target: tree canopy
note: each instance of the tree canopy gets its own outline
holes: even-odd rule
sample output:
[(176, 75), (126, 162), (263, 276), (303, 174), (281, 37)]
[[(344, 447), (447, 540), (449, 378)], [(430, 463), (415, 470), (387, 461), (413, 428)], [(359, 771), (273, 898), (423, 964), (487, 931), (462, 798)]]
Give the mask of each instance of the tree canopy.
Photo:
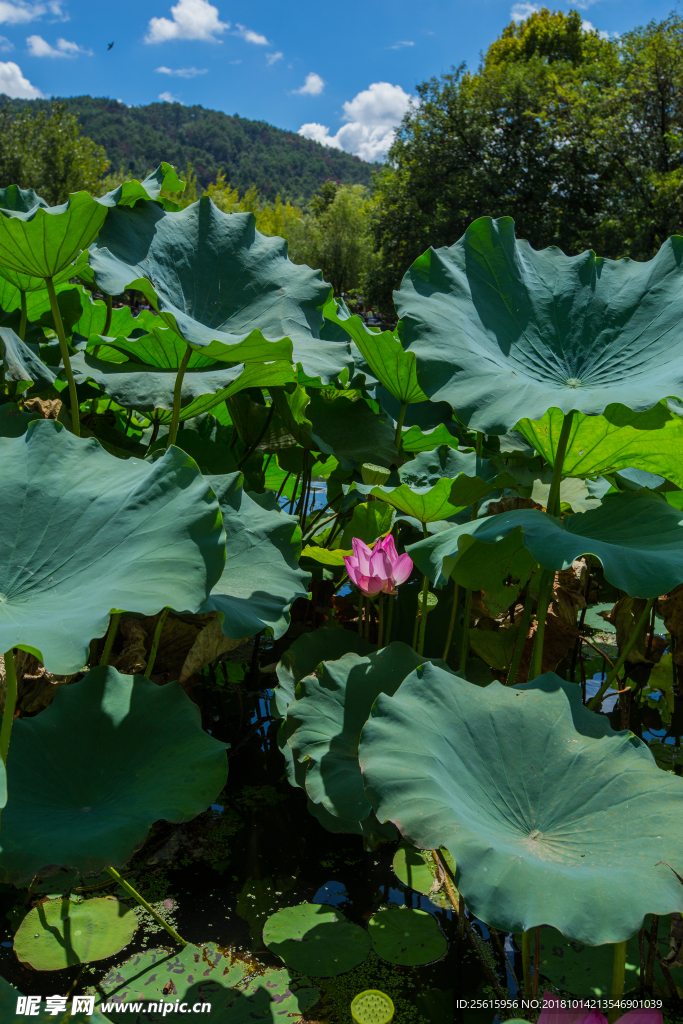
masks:
[(387, 166), (378, 176), (372, 221), (375, 255), (367, 283), (371, 299), (387, 306), (407, 267), (425, 248), (453, 244), (471, 221), (483, 215), (514, 217), (518, 237), (526, 237), (535, 249), (555, 244), (571, 255), (592, 246), (601, 256), (650, 259), (668, 235), (681, 230), (683, 218), (683, 111), (681, 101), (683, 78), (683, 17), (675, 13), (613, 39), (602, 39), (596, 30), (585, 31), (579, 12), (552, 12), (544, 8), (517, 24), (510, 24), (484, 55), (476, 73), (462, 65), (417, 86), (420, 102), (409, 109), (396, 135)]

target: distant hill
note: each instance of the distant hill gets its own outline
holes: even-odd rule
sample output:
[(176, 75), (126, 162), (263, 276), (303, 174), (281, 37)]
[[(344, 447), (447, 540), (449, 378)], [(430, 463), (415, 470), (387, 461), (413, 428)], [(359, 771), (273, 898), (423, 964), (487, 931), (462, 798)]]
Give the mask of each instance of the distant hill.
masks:
[[(105, 148), (114, 174), (121, 167), (139, 179), (165, 159), (183, 171), (190, 161), (202, 187), (208, 186), (222, 167), (229, 183), (242, 193), (254, 184), (265, 199), (274, 200), (276, 195), (304, 205), (325, 181), (369, 185), (376, 165), (260, 121), (254, 121), (201, 107), (162, 102), (132, 108), (111, 99), (80, 96), (61, 99), (70, 111), (78, 114), (83, 133)], [(49, 100), (12, 100), (0, 94), (1, 103), (11, 102), (13, 109), (50, 109)]]

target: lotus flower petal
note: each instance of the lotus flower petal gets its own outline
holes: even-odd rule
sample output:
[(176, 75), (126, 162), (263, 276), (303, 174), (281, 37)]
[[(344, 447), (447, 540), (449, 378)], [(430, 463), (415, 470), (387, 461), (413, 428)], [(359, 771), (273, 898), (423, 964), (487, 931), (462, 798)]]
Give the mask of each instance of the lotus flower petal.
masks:
[(370, 575), (369, 569), (370, 561), (372, 555), (372, 551), (363, 541), (358, 538), (353, 538), (352, 543), (353, 552), (361, 572), (365, 575)]
[(361, 576), (357, 585), (366, 594), (370, 596), (379, 593), (383, 588), (386, 582), (384, 579), (376, 576)]
[(393, 581), (395, 586), (399, 585), (407, 580), (411, 573), (413, 568), (413, 562), (408, 554), (404, 553), (403, 555), (399, 556), (393, 566), (392, 575)]
[(350, 581), (355, 585), (360, 586), (359, 581), (361, 577), (360, 569), (358, 567), (357, 560), (352, 556), (344, 556), (344, 561)]

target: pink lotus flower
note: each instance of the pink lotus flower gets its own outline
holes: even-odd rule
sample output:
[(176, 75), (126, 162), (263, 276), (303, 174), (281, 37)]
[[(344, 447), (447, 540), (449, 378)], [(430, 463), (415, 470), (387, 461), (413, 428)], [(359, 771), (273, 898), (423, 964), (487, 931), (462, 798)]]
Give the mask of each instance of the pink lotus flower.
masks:
[[(543, 997), (543, 1008), (538, 1020), (538, 1024), (607, 1024), (607, 1019), (600, 1011), (577, 1008), (570, 1009), (561, 1007), (562, 998), (554, 995), (546, 990)], [(634, 1009), (618, 1018), (617, 1024), (662, 1024), (662, 1011), (655, 1009)]]
[(393, 537), (389, 534), (385, 538), (378, 541), (372, 550), (360, 539), (354, 538), (352, 542), (353, 556), (344, 556), (344, 560), (350, 580), (366, 595), (373, 595), (381, 592), (393, 595), (397, 593), (396, 587), (408, 578), (413, 568), (413, 562), (406, 553), (398, 557)]

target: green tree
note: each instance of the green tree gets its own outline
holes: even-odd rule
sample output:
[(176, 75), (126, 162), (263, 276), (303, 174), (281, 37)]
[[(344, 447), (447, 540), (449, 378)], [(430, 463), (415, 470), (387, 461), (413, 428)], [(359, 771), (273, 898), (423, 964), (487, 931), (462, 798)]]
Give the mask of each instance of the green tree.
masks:
[(322, 270), (324, 280), (329, 281), (337, 295), (356, 291), (363, 286), (372, 248), (369, 224), (371, 201), (368, 189), (361, 185), (339, 185), (328, 181), (311, 200), (311, 212), (293, 226), (289, 236), (291, 260)]
[(107, 169), (109, 163), (104, 149), (88, 138), (81, 135), (77, 115), (68, 113), (63, 103), (53, 103), (49, 111), (24, 109), (15, 113), (9, 103), (0, 114), (0, 181), (3, 185), (17, 184), (25, 188), (32, 188), (51, 205), (66, 202), (70, 193), (84, 189), (96, 195), (100, 193), (100, 180)]
[(390, 163), (378, 177), (372, 217), (374, 251), (370, 298), (388, 308), (392, 291), (411, 262), (430, 245), (451, 245), (477, 216), (510, 216), (516, 220), (517, 233), (538, 249), (553, 244), (572, 254), (589, 247), (608, 257), (651, 258), (668, 235), (683, 230), (683, 18), (677, 14), (636, 29), (617, 40), (601, 39), (596, 31), (584, 31), (578, 11), (565, 14), (543, 9), (519, 24), (510, 24), (488, 50), (475, 74), (461, 67), (418, 86), (421, 104), (408, 110), (389, 155)]

